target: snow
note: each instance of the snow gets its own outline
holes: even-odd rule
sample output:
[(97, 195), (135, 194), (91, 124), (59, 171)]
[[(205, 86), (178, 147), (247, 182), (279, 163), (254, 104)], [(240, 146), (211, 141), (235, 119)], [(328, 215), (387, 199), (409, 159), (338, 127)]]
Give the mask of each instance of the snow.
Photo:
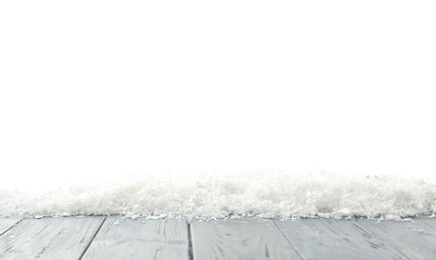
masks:
[(410, 217), (425, 214), (434, 214), (436, 210), (436, 184), (417, 178), (381, 175), (343, 174), (320, 171), (301, 173), (276, 170), (243, 170), (245, 171), (221, 172), (211, 171), (179, 173), (151, 173), (131, 175), (93, 182), (55, 186), (48, 188), (33, 187), (33, 189), (17, 186), (15, 187), (0, 185), (0, 216), (68, 216), (120, 214), (130, 218), (146, 217), (151, 218), (173, 218), (202, 219), (233, 218), (243, 216), (294, 218), (304, 217), (345, 218), (361, 217), (408, 221)]
[[(74, 1), (62, 4), (34, 1), (25, 5), (16, 1), (0, 1), (0, 57), (0, 197), (0, 216), (20, 215), (41, 218), (47, 216), (81, 216), (89, 214), (121, 214), (132, 219), (144, 216), (149, 219), (168, 217), (199, 218), (238, 218), (245, 215), (288, 218), (313, 217), (351, 218), (356, 216), (403, 221), (420, 214), (435, 216), (436, 151), (435, 94), (436, 36), (430, 33), (436, 23), (435, 4), (381, 1), (364, 1), (345, 4), (341, 1), (287, 1), (271, 3), (266, 1), (216, 1), (212, 3), (145, 1), (126, 4), (120, 1)], [(192, 172), (184, 169), (216, 169), (220, 167), (264, 169), (269, 167), (292, 170), (263, 170)], [(305, 171), (318, 167), (329, 171)], [(170, 167), (173, 173), (158, 172)], [(426, 176), (433, 181), (421, 180)]]

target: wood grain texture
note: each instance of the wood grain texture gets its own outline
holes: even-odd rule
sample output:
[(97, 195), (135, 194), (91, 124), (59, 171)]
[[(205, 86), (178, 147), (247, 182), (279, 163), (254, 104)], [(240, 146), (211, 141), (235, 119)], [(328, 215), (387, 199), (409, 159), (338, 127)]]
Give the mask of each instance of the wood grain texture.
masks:
[(423, 228), (425, 229), (436, 230), (436, 218), (433, 217), (433, 218), (423, 216), (423, 217), (418, 218), (414, 218), (413, 221), (416, 223), (423, 223), (427, 225)]
[(83, 259), (176, 259), (178, 260), (189, 259), (188, 225), (186, 221), (170, 219), (150, 220), (138, 219), (134, 220), (117, 217), (109, 217), (102, 227), (84, 256)]
[(85, 217), (83, 218), (69, 217), (66, 218), (25, 219), (19, 223), (0, 237), (0, 258), (5, 259), (79, 259), (82, 254), (91, 241), (105, 217)]
[[(82, 259), (146, 259), (190, 259), (191, 252), (195, 259), (436, 259), (436, 219), (421, 217), (410, 222), (381, 221), (363, 219), (353, 220), (311, 219), (280, 221), (249, 218), (210, 222), (195, 221), (191, 223), (191, 231), (186, 221), (164, 219), (160, 220), (128, 219), (117, 217), (51, 218), (36, 219), (0, 218), (0, 255), (0, 259)], [(192, 238), (192, 251), (190, 251), (189, 237)]]
[(194, 259), (302, 259), (275, 225), (272, 220), (245, 218), (243, 219), (234, 219), (230, 220), (213, 222), (204, 222), (196, 221), (191, 224), (191, 228)]
[[(384, 241), (385, 241), (394, 247), (398, 250), (412, 259), (436, 259), (436, 229), (419, 219), (414, 219), (413, 222), (406, 222), (386, 221), (378, 222), (374, 220), (369, 220), (366, 219), (362, 220), (357, 220), (361, 225), (382, 237)], [(430, 224), (434, 224), (436, 221), (434, 221)]]
[(294, 221), (287, 221), (273, 220), (304, 259), (408, 259), (408, 257), (390, 245), (382, 236), (356, 221), (352, 220), (311, 219), (303, 219)]
[(20, 218), (0, 218), (0, 237), (3, 234), (12, 227), (20, 221)]

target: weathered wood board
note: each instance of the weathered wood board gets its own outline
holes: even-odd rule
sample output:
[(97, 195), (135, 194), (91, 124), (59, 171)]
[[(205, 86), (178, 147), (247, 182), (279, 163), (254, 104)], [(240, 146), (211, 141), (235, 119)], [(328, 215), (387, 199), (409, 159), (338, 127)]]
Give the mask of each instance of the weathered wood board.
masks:
[(247, 218), (235, 219), (213, 222), (215, 221), (194, 221), (191, 225), (193, 252), (194, 259), (301, 259), (301, 258), (277, 227), (272, 220)]
[(413, 220), (414, 222), (419, 223), (423, 223), (427, 225), (426, 227), (431, 229), (432, 230), (436, 230), (436, 218), (431, 218), (427, 217), (423, 216), (425, 217), (415, 218)]
[(361, 225), (375, 233), (399, 251), (413, 259), (436, 259), (436, 230), (419, 219), (415, 219), (411, 222), (406, 222), (386, 221), (378, 222), (375, 220), (361, 219), (363, 220), (357, 220)]
[(188, 226), (187, 221), (170, 219), (151, 220), (139, 219), (134, 220), (117, 217), (108, 217), (98, 234), (82, 259), (170, 259), (180, 260), (189, 259), (189, 247)]
[(11, 228), (20, 221), (20, 218), (0, 218), (0, 236), (10, 229)]
[(79, 259), (85, 250), (89, 245), (104, 219), (104, 217), (86, 217), (80, 218), (71, 217), (67, 218), (54, 218), (32, 219), (25, 219), (9, 230), (0, 237), (0, 258), (5, 259), (34, 259), (38, 258), (43, 259)]
[(393, 247), (381, 236), (355, 220), (343, 220), (319, 219), (303, 219), (294, 221), (286, 221), (274, 220), (290, 242), (304, 259), (408, 259), (408, 257)]
[(313, 219), (289, 220), (285, 221), (248, 218), (213, 221), (193, 221), (190, 225), (184, 220), (165, 219), (155, 220), (139, 219), (135, 220), (118, 217), (100, 217), (90, 216), (81, 218), (71, 217), (34, 219), (0, 218), (0, 259), (191, 259), (403, 259), (436, 259), (436, 220), (423, 217), (415, 218), (410, 222), (380, 221), (363, 219), (351, 220)]

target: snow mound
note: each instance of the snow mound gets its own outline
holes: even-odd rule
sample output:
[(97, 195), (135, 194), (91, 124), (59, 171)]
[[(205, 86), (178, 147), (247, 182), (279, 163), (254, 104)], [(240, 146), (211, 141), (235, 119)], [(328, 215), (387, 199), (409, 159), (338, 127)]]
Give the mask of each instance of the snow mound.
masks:
[(419, 179), (388, 176), (343, 175), (325, 172), (312, 172), (301, 174), (269, 170), (271, 171), (201, 172), (181, 174), (144, 174), (92, 183), (59, 186), (45, 189), (0, 188), (0, 216), (29, 216), (106, 215), (119, 214), (134, 218), (141, 217), (158, 218), (162, 217), (196, 219), (208, 219), (247, 216), (292, 218), (299, 217), (323, 217), (346, 218), (360, 217), (394, 219), (400, 219), (425, 214), (433, 214), (436, 210), (436, 185)]

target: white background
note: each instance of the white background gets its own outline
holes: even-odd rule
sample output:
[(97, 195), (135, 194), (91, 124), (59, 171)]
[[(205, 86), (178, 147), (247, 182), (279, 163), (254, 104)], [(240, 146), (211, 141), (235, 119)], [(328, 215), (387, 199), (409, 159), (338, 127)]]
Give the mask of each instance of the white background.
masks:
[(274, 168), (304, 171), (316, 168), (347, 173), (392, 174), (427, 177), (436, 175), (435, 77), (436, 73), (436, 7), (431, 1), (297, 1), (233, 1), (108, 1), (2, 1), (0, 5), (0, 164), (1, 184), (11, 180), (29, 184), (73, 181), (79, 179), (103, 179), (112, 174), (128, 174), (159, 170), (253, 168)]

